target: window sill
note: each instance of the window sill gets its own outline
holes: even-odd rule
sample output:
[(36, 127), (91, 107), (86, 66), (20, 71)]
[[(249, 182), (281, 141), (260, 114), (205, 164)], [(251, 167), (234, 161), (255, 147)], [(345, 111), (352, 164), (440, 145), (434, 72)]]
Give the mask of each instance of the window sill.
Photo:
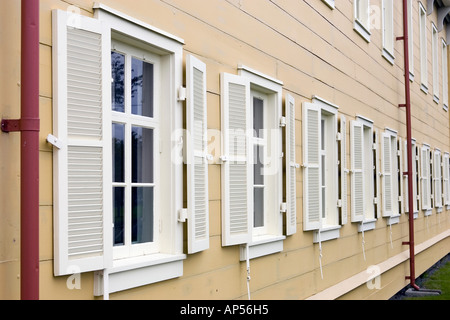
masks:
[(432, 209), (426, 209), (422, 210), (424, 211), (424, 216), (430, 216), (432, 213)]
[(438, 97), (435, 95), (433, 95), (433, 101), (437, 104), (439, 104), (439, 97)]
[(369, 30), (358, 20), (355, 20), (354, 23), (354, 30), (368, 43), (370, 42), (370, 38), (371, 34)]
[[(183, 275), (183, 261), (187, 256), (183, 254), (176, 255), (166, 254), (152, 254), (154, 255), (143, 256), (134, 258), (117, 260), (113, 262), (113, 267), (107, 270), (109, 281), (107, 286), (109, 293), (118, 292), (158, 282), (179, 277)], [(103, 295), (103, 277), (100, 272), (96, 272), (94, 278), (94, 295), (99, 296)]]
[(335, 0), (321, 0), (331, 9), (335, 9)]
[(395, 57), (394, 55), (385, 48), (383, 48), (382, 51), (382, 56), (392, 65), (394, 65)]
[(411, 82), (414, 82), (415, 77), (414, 73), (410, 71), (409, 78)]
[[(253, 237), (252, 242), (248, 244), (249, 246), (249, 259), (252, 259), (280, 252), (283, 250), (283, 241), (287, 238), (284, 236), (265, 235), (261, 236)], [(240, 245), (240, 261), (247, 261), (247, 256), (246, 245)]]
[(313, 243), (317, 243), (322, 242), (330, 240), (338, 239), (340, 236), (340, 232), (341, 226), (329, 226), (313, 232)]
[(443, 109), (447, 112), (448, 112), (448, 106), (445, 102), (443, 105)]
[(420, 88), (421, 90), (422, 91), (426, 94), (428, 94), (428, 87), (424, 84), (422, 83)]
[(362, 232), (369, 231), (375, 229), (375, 224), (377, 220), (375, 219), (370, 219), (358, 224), (358, 232)]
[(398, 214), (396, 215), (392, 215), (394, 216), (387, 217), (387, 225), (390, 226), (394, 224), (398, 224), (400, 220), (400, 215)]

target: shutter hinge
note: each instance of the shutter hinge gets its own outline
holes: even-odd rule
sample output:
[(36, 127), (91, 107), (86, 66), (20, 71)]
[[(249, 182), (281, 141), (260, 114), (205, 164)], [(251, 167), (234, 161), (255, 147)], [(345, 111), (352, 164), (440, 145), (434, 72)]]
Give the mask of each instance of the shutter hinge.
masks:
[(281, 202), (280, 208), (280, 212), (285, 213), (287, 212), (287, 203), (283, 202), (282, 204)]
[(51, 144), (58, 149), (61, 149), (63, 144), (61, 143), (63, 142), (54, 136), (50, 134), (49, 134), (47, 138), (47, 141)]
[(286, 127), (286, 117), (282, 116), (281, 118), (280, 116), (280, 121), (279, 126), (282, 127)]
[(336, 141), (341, 141), (342, 140), (342, 136), (340, 132), (339, 131), (336, 135)]
[(372, 150), (377, 150), (377, 145), (375, 142), (372, 146)]
[(188, 210), (184, 208), (178, 211), (178, 222), (182, 222), (182, 223), (186, 222), (188, 213)]
[(221, 156), (220, 158), (221, 162), (225, 162), (229, 161), (229, 157), (224, 155), (225, 156)]
[(181, 86), (180, 88), (179, 86), (178, 93), (178, 100), (179, 102), (184, 101), (186, 101), (186, 96), (187, 96), (186, 92), (186, 88)]
[(338, 208), (342, 208), (342, 201), (343, 200), (339, 199), (337, 201), (337, 206)]

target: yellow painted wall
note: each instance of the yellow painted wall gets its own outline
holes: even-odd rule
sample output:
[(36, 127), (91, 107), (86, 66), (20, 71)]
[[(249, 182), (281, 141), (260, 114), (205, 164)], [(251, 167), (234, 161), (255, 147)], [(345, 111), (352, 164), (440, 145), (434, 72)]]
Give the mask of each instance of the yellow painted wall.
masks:
[[(335, 9), (331, 10), (320, 0), (279, 0), (273, 1), (251, 0), (102, 0), (105, 5), (184, 39), (185, 54), (193, 53), (207, 64), (208, 128), (220, 130), (220, 95), (219, 76), (221, 72), (237, 73), (237, 65), (241, 63), (282, 81), (284, 93), (290, 93), (296, 100), (297, 162), (301, 163), (301, 104), (317, 95), (340, 106), (339, 113), (352, 120), (358, 114), (374, 120), (374, 126), (381, 131), (386, 127), (398, 130), (399, 137), (406, 138), (405, 111), (396, 107), (404, 102), (403, 71), (403, 42), (395, 42), (395, 65), (391, 65), (382, 57), (381, 30), (372, 29), (371, 42), (367, 43), (353, 29), (353, 0), (337, 0)], [(400, 254), (408, 248), (401, 243), (408, 240), (408, 218), (404, 214), (391, 230), (382, 217), (376, 221), (376, 229), (365, 233), (365, 262), (362, 250), (362, 234), (357, 232), (357, 225), (349, 222), (341, 230), (340, 239), (323, 242), (323, 280), (320, 275), (318, 245), (312, 243), (312, 232), (302, 232), (302, 175), (300, 170), (297, 176), (297, 233), (285, 239), (283, 252), (251, 260), (251, 290), (253, 299), (305, 299), (335, 285), (351, 283), (351, 277)], [(188, 257), (184, 262), (184, 277), (110, 295), (112, 299), (247, 299), (245, 263), (239, 262), (239, 247), (221, 247), (221, 180), (219, 163), (209, 166), (210, 208), (210, 249)], [(67, 277), (53, 277), (53, 228), (52, 149), (45, 141), (47, 134), (52, 132), (51, 9), (66, 10), (69, 5), (79, 6), (83, 15), (93, 16), (93, 0), (41, 0), (40, 29), (40, 112), (41, 120), (40, 157), (40, 299), (93, 299), (93, 273), (81, 274), (81, 290), (67, 290)], [(20, 175), (19, 162), (19, 135), (0, 133), (0, 180), (8, 182), (8, 187), (0, 187), (0, 299), (18, 299), (20, 295), (19, 243), (20, 239), (19, 196)], [(431, 22), (437, 19), (436, 10), (427, 20), (429, 95), (420, 92), (420, 79), (418, 3), (414, 0), (414, 81), (411, 87), (413, 136), (419, 144), (425, 142), (444, 151), (450, 151), (449, 114), (432, 101)], [(8, 45), (0, 48), (0, 115), (5, 118), (19, 118), (20, 88), (20, 2), (16, 0), (1, 0), (0, 5), (0, 40)], [(382, 290), (370, 290), (362, 283), (349, 292), (342, 292), (342, 299), (386, 299), (406, 285), (404, 278), (410, 271), (406, 260), (382, 275)], [(450, 230), (450, 211), (424, 218), (422, 211), (415, 223), (417, 245)], [(449, 252), (449, 236), (419, 254), (417, 260), (417, 276)], [(394, 1), (395, 36), (401, 35), (401, 1)], [(371, 5), (380, 6), (382, 0), (372, 0)], [(445, 38), (445, 30), (438, 35)]]

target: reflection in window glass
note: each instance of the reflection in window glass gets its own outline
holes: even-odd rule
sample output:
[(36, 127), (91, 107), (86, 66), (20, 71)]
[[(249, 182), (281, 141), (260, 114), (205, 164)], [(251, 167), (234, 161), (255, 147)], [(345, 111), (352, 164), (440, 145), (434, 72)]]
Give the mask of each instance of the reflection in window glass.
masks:
[(148, 117), (153, 117), (153, 113), (154, 79), (154, 71), (153, 64), (147, 63), (141, 60), (133, 58), (132, 59), (132, 114), (137, 115)]
[(121, 187), (113, 187), (113, 207), (114, 215), (113, 213), (114, 233), (114, 246), (124, 246), (124, 222), (125, 208), (124, 204), (125, 200), (125, 188)]
[(112, 97), (112, 110), (119, 112), (125, 112), (125, 77), (125, 56), (119, 53), (115, 52), (111, 52), (111, 57), (112, 79), (111, 85)]
[(132, 190), (132, 244), (153, 242), (154, 225), (153, 210), (153, 205), (154, 203), (153, 198), (154, 192), (153, 187), (133, 187)]
[(113, 182), (125, 182), (124, 166), (125, 164), (125, 125), (121, 124), (113, 123), (112, 128), (112, 149), (113, 171)]
[(154, 183), (153, 179), (154, 155), (153, 151), (154, 145), (154, 130), (140, 127), (132, 127), (132, 183)]

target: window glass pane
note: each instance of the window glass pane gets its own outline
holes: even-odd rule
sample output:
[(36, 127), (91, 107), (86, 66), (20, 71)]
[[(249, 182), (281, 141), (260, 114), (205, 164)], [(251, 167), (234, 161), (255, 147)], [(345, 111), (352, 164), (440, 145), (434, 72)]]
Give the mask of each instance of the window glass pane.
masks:
[(263, 166), (264, 148), (263, 146), (255, 145), (254, 148), (254, 184), (257, 185), (263, 185), (264, 183)]
[(113, 187), (113, 209), (114, 213), (113, 217), (114, 229), (113, 233), (114, 239), (114, 246), (124, 246), (124, 210), (125, 188), (121, 187)]
[(263, 138), (263, 134), (261, 130), (264, 128), (264, 113), (263, 104), (265, 102), (261, 99), (254, 97), (253, 100), (253, 122), (254, 136), (259, 138)]
[(138, 59), (132, 58), (132, 114), (137, 115), (149, 117), (153, 117), (153, 113), (154, 79), (154, 75), (153, 64), (147, 63), (143, 61)]
[(153, 242), (154, 224), (154, 207), (153, 209), (154, 203), (153, 199), (154, 193), (154, 187), (133, 187), (132, 190), (132, 244), (146, 243)]
[(125, 112), (125, 96), (124, 92), (125, 88), (125, 83), (124, 79), (125, 75), (125, 56), (119, 53), (115, 52), (111, 52), (112, 81), (111, 85), (112, 93), (112, 110), (119, 112)]
[(153, 152), (154, 144), (154, 130), (140, 127), (132, 127), (132, 183), (153, 183), (153, 178), (154, 150)]
[(113, 182), (124, 182), (124, 173), (125, 157), (124, 153), (125, 137), (125, 124), (120, 124), (112, 123), (112, 157), (113, 165), (112, 163), (113, 173)]
[(262, 187), (254, 187), (254, 227), (263, 227), (264, 225), (264, 188)]

